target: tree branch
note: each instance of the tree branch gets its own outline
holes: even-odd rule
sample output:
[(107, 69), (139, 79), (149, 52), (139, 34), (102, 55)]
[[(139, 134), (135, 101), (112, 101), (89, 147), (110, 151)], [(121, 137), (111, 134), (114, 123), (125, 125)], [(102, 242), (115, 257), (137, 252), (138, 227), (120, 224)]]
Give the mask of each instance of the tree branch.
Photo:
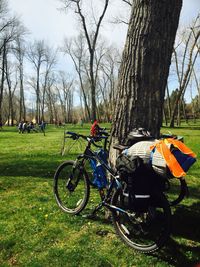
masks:
[(122, 1), (131, 6), (132, 6), (131, 0), (122, 0)]

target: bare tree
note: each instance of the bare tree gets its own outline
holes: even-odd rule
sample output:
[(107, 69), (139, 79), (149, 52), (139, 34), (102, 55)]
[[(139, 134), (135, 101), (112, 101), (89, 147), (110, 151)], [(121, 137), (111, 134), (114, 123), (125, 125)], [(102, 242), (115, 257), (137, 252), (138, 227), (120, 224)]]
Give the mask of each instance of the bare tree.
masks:
[(45, 50), (45, 58), (43, 76), (42, 90), (41, 97), (41, 120), (45, 120), (44, 115), (45, 104), (45, 100), (47, 88), (51, 82), (53, 79), (54, 81), (54, 77), (52, 77), (51, 72), (52, 72), (54, 67), (55, 67), (57, 54), (57, 51), (54, 51), (54, 49), (47, 46)]
[(5, 32), (6, 32), (8, 27), (13, 24), (12, 18), (11, 20), (9, 16), (8, 18), (8, 4), (6, 0), (0, 0), (0, 55), (1, 55), (4, 49), (5, 41)]
[(198, 96), (199, 108), (200, 106), (200, 79), (198, 80), (196, 72), (194, 68), (193, 69), (193, 73), (196, 86), (196, 88), (198, 92)]
[(47, 106), (48, 108), (49, 114), (50, 120), (49, 118), (50, 123), (54, 123), (58, 121), (58, 109), (56, 105), (58, 100), (58, 96), (55, 88), (54, 85), (53, 81), (55, 81), (56, 80), (52, 79), (52, 83), (49, 83), (49, 86), (47, 86), (46, 99)]
[(100, 72), (98, 80), (99, 87), (103, 98), (103, 100), (105, 107), (104, 109), (106, 114), (107, 120), (108, 121), (110, 121), (114, 110), (114, 105), (116, 94), (117, 79), (120, 60), (120, 56), (118, 51), (113, 47), (109, 47), (105, 53), (100, 65)]
[(35, 87), (36, 95), (36, 120), (37, 124), (39, 122), (41, 118), (40, 109), (41, 102), (40, 87), (41, 87), (40, 82), (40, 77), (42, 64), (46, 61), (46, 49), (44, 41), (35, 41), (34, 43), (29, 46), (27, 56), (29, 60), (33, 65), (36, 72), (36, 89)]
[(85, 86), (85, 76), (87, 72), (87, 69), (86, 71), (85, 66), (88, 64), (85, 62), (89, 62), (87, 60), (86, 54), (87, 54), (84, 42), (84, 39), (82, 34), (81, 34), (76, 38), (74, 38), (70, 40), (66, 39), (65, 38), (64, 45), (64, 46), (62, 50), (67, 54), (69, 55), (73, 62), (75, 69), (77, 73), (81, 91), (83, 95), (84, 103), (84, 105), (86, 109), (89, 120), (91, 120), (91, 116), (90, 107), (88, 103), (87, 94), (87, 89)]
[[(9, 50), (6, 48), (20, 36), (24, 34), (26, 30), (25, 29), (17, 17), (11, 18), (10, 19), (7, 13), (6, 7), (5, 6), (6, 18), (7, 19), (2, 19), (2, 21), (0, 21), (0, 46), (1, 66), (1, 70), (0, 89), (0, 121), (2, 121), (2, 111), (3, 93), (4, 89), (5, 73), (5, 68), (6, 54)], [(3, 1), (4, 4), (7, 1)]]
[(73, 86), (74, 80), (69, 78), (69, 75), (66, 75), (63, 71), (59, 72), (59, 75), (57, 88), (58, 96), (60, 103), (61, 107), (62, 115), (63, 118), (65, 123), (70, 122), (72, 122), (72, 118), (73, 100)]
[(1, 69), (1, 74), (0, 89), (0, 123), (2, 123), (2, 111), (3, 95), (4, 88), (5, 74), (5, 70), (6, 54), (6, 41), (4, 41), (3, 48), (2, 62)]
[(121, 0), (121, 2), (125, 5), (122, 5), (122, 7), (114, 17), (110, 19), (110, 22), (114, 24), (122, 24), (126, 26), (128, 26), (129, 22), (130, 14), (131, 10), (134, 0)]
[(94, 28), (89, 30), (89, 22), (87, 25), (86, 18), (86, 14), (83, 13), (83, 1), (79, 0), (61, 0), (64, 4), (66, 8), (71, 8), (75, 11), (79, 18), (81, 23), (82, 29), (84, 33), (84, 36), (86, 40), (89, 52), (89, 62), (90, 88), (91, 92), (92, 112), (92, 119), (96, 119), (96, 90), (94, 72), (94, 67), (95, 53), (97, 41), (100, 29), (101, 24), (106, 12), (108, 6), (109, 0), (104, 0), (102, 11), (99, 17), (95, 19), (94, 13), (92, 17), (94, 18), (93, 22)]
[[(174, 122), (176, 113), (180, 114), (180, 106), (183, 101), (184, 95), (189, 82), (191, 78), (192, 71), (198, 55), (198, 49), (195, 49), (197, 45), (197, 43), (200, 37), (200, 30), (197, 31), (194, 38), (192, 38), (193, 33), (193, 29), (196, 27), (196, 23), (198, 22), (200, 17), (198, 16), (194, 23), (193, 27), (189, 30), (189, 34), (188, 32), (185, 33), (188, 34), (188, 35), (185, 42), (184, 52), (183, 53), (183, 58), (179, 61), (176, 49), (174, 49), (174, 54), (176, 69), (178, 80), (179, 87), (178, 89), (178, 93), (176, 97), (176, 99), (172, 108), (170, 122), (170, 127), (174, 127)], [(184, 45), (180, 46), (177, 46), (182, 48), (183, 46)]]
[(13, 47), (13, 51), (18, 63), (19, 82), (20, 93), (19, 100), (19, 121), (23, 120), (26, 121), (26, 108), (25, 104), (24, 87), (24, 59), (26, 50), (25, 48), (24, 41), (22, 38), (18, 37), (15, 42), (15, 44)]
[(16, 70), (15, 67), (13, 71), (13, 69), (10, 62), (8, 60), (8, 53), (6, 53), (5, 66), (5, 74), (7, 83), (8, 91), (8, 125), (14, 126), (14, 102), (13, 104), (14, 94), (17, 87), (17, 80), (16, 78), (13, 86), (13, 81), (11, 77), (13, 72), (16, 74)]
[(121, 0), (130, 6), (131, 8), (133, 0)]

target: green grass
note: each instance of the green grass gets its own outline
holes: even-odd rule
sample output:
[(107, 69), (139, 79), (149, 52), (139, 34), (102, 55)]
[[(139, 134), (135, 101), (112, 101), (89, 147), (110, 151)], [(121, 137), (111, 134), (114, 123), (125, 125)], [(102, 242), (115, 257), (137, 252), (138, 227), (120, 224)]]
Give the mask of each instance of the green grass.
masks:
[[(58, 165), (65, 159), (73, 159), (81, 146), (74, 146), (68, 155), (60, 156), (61, 143), (63, 136), (63, 128), (57, 128), (48, 125), (45, 137), (40, 133), (18, 134), (17, 128), (5, 127), (0, 133), (0, 261), (0, 266), (28, 266), (32, 267), (55, 266), (88, 266), (103, 266), (122, 266), (126, 267), (141, 266), (194, 266), (194, 262), (200, 261), (200, 203), (199, 199), (200, 191), (199, 162), (194, 165), (188, 173), (187, 180), (191, 195), (173, 210), (172, 236), (164, 248), (151, 255), (140, 254), (124, 245), (116, 235), (110, 221), (104, 219), (104, 214), (100, 212), (96, 220), (91, 220), (78, 216), (71, 216), (64, 213), (57, 207), (52, 190), (54, 172)], [(191, 125), (190, 127), (183, 127), (170, 130), (176, 134), (184, 136), (185, 143), (200, 157), (200, 126)], [(92, 193), (89, 205), (85, 212), (89, 211), (99, 200), (96, 190), (92, 188)], [(84, 128), (69, 126), (69, 130), (89, 134), (89, 125), (84, 125)], [(163, 132), (167, 132), (169, 128), (163, 128)]]

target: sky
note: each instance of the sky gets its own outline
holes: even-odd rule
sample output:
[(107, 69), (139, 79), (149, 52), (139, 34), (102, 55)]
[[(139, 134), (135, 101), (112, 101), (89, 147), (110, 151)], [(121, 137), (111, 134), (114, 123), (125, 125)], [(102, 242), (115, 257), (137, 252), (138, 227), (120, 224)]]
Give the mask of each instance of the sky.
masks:
[[(66, 13), (59, 10), (63, 4), (58, 0), (8, 0), (11, 13), (19, 16), (24, 25), (30, 31), (29, 38), (31, 40), (45, 40), (50, 46), (57, 47), (61, 46), (65, 37), (69, 37), (76, 36), (79, 31), (75, 13), (71, 12)], [(101, 33), (106, 39), (108, 44), (114, 44), (122, 49), (126, 38), (127, 27), (123, 24), (117, 25), (109, 22), (115, 17), (120, 14), (128, 15), (125, 4), (123, 4), (121, 0), (111, 0), (111, 4), (107, 11), (107, 15), (104, 19), (103, 25), (101, 28)], [(183, 0), (183, 5), (181, 13), (179, 25), (184, 26), (191, 22), (197, 15), (200, 11), (200, 0)], [(60, 55), (58, 63), (58, 68), (69, 72), (73, 69), (73, 65), (67, 59)], [(95, 3), (95, 7), (104, 2), (103, 0), (93, 0)], [(91, 0), (85, 0), (87, 4)]]
[[(64, 36), (72, 36), (76, 34), (77, 28), (77, 23), (75, 19), (75, 14), (71, 12), (65, 13), (59, 10), (58, 10), (62, 5), (59, 0), (8, 0), (10, 8), (13, 13), (18, 14), (26, 27), (27, 27), (31, 34), (31, 38), (36, 39), (42, 39), (46, 40), (51, 44), (56, 46), (61, 45), (63, 40)], [(120, 46), (124, 44), (125, 39), (126, 35), (126, 27), (122, 25), (114, 25), (110, 23), (105, 23), (102, 29), (103, 35), (107, 37), (109, 41), (115, 43)], [(181, 13), (180, 24), (186, 24), (194, 18), (200, 10), (200, 0), (183, 0), (183, 5)], [(111, 5), (107, 11), (107, 16), (106, 20), (109, 21), (108, 17), (111, 18), (120, 13), (125, 9), (125, 5), (119, 0), (111, 0)], [(96, 0), (96, 3), (103, 1), (101, 0)]]
[[(65, 12), (60, 10), (62, 3), (58, 0), (8, 0), (10, 10), (13, 15), (19, 16), (24, 25), (28, 30), (30, 34), (26, 37), (32, 41), (35, 40), (43, 40), (50, 46), (56, 48), (62, 46), (64, 38), (69, 37), (76, 36), (79, 31), (78, 26), (77, 17), (74, 12)], [(121, 13), (122, 6), (121, 5), (121, 0), (111, 0), (112, 6), (109, 6), (104, 22), (101, 29), (101, 32), (108, 42), (106, 42), (110, 44), (114, 43), (117, 47), (122, 48), (124, 44), (126, 35), (126, 26), (121, 24), (116, 26), (112, 23), (110, 23), (115, 14)], [(73, 72), (73, 65), (70, 59), (60, 53), (58, 56), (57, 68), (64, 71), (69, 72)], [(102, 3), (104, 0), (98, 0), (98, 3)], [(86, 0), (86, 4), (88, 2), (91, 0)], [(123, 5), (123, 9), (127, 6)]]
[[(71, 12), (66, 13), (58, 9), (62, 7), (62, 3), (58, 0), (8, 0), (10, 8), (12, 13), (19, 15), (22, 21), (27, 28), (31, 34), (31, 38), (36, 39), (42, 39), (46, 40), (51, 44), (56, 46), (61, 45), (65, 36), (69, 37), (76, 35), (77, 30), (78, 26), (75, 13)], [(124, 41), (126, 33), (125, 29), (126, 27), (117, 25), (117, 27), (110, 23), (103, 24), (103, 31), (104, 35), (112, 42), (117, 42), (120, 46)], [(121, 6), (120, 0), (111, 0), (112, 6), (107, 9), (107, 16), (106, 20), (108, 21), (108, 17), (113, 17), (113, 14), (118, 14)], [(103, 0), (98, 0), (99, 3)]]

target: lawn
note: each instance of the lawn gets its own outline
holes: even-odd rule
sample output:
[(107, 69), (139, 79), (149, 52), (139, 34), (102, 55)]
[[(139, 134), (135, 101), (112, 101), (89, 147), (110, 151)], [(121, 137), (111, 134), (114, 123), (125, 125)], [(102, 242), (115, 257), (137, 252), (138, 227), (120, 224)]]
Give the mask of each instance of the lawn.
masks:
[[(122, 243), (115, 233), (111, 221), (104, 219), (104, 213), (100, 212), (95, 220), (87, 219), (82, 216), (71, 216), (62, 212), (58, 207), (55, 201), (52, 188), (54, 172), (59, 164), (66, 159), (73, 159), (77, 153), (81, 151), (81, 146), (73, 147), (70, 152), (62, 157), (60, 153), (64, 129), (48, 125), (45, 136), (41, 133), (18, 134), (16, 127), (5, 127), (0, 133), (0, 193), (1, 197), (0, 214), (0, 266), (28, 266), (32, 267), (59, 266), (75, 267), (80, 266), (103, 266), (125, 267), (142, 266), (193, 266), (200, 258), (200, 203), (199, 199), (200, 191), (199, 160), (190, 170), (186, 178), (190, 192), (190, 196), (173, 209), (172, 235), (166, 246), (154, 254), (148, 255), (137, 253)], [(162, 128), (163, 133), (170, 131), (183, 136), (186, 144), (200, 157), (200, 126), (192, 125), (174, 129)], [(97, 191), (93, 189), (87, 212), (99, 201)], [(68, 130), (89, 134), (89, 124), (82, 128), (78, 126), (68, 126)]]

